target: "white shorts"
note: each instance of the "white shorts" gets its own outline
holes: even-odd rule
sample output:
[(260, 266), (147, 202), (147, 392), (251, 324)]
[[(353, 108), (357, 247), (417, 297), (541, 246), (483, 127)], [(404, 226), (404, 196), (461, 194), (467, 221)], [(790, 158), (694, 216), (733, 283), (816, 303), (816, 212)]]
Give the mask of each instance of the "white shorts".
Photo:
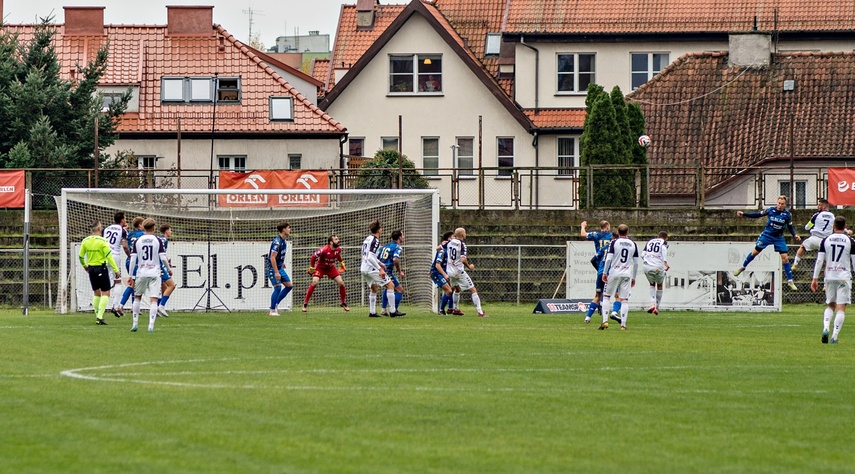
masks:
[(122, 284), (121, 282), (117, 282), (116, 280), (117, 278), (116, 273), (110, 265), (109, 264), (107, 265), (108, 271), (108, 275), (112, 286), (114, 289), (117, 285), (121, 288)]
[(826, 303), (849, 304), (851, 301), (851, 281), (845, 280), (825, 280), (826, 292)]
[(459, 286), (462, 292), (464, 290), (469, 290), (475, 286), (471, 278), (465, 270), (461, 270), (460, 273), (455, 274), (449, 273), (449, 285), (452, 287)]
[(661, 268), (644, 266), (643, 270), (646, 277), (648, 281), (651, 285), (656, 284), (663, 284), (665, 277), (665, 270)]
[(150, 298), (161, 298), (161, 280), (160, 275), (156, 277), (138, 277), (135, 282), (134, 287), (134, 292), (135, 296), (143, 296), (146, 292), (148, 290)]
[(385, 276), (381, 278), (379, 274), (379, 270), (374, 270), (370, 271), (361, 273), (363, 281), (365, 281), (369, 287), (369, 289), (372, 285), (376, 285), (384, 287), (391, 282), (391, 280), (387, 272)]
[(628, 299), (631, 293), (631, 277), (610, 277), (607, 282), (604, 292), (605, 295), (611, 298), (617, 293), (622, 299)]
[(801, 243), (807, 251), (814, 251), (819, 249), (822, 238), (815, 236), (810, 236)]

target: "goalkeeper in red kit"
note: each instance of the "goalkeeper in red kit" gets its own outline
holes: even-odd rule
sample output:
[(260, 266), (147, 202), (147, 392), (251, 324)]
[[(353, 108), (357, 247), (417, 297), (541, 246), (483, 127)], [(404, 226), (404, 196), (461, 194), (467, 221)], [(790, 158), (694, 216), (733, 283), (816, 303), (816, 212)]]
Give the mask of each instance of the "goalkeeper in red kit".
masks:
[[(310, 265), (307, 272), (313, 276), (312, 281), (307, 290), (302, 308), (303, 313), (308, 311), (308, 303), (315, 289), (321, 278), (325, 276), (335, 281), (338, 285), (341, 304), (340, 305), (345, 311), (349, 311), (350, 309), (346, 302), (346, 290), (345, 285), (340, 273), (346, 271), (345, 263), (342, 258), (342, 252), (339, 237), (335, 235), (331, 235), (328, 239), (328, 243), (313, 253), (310, 260)], [(338, 269), (336, 263), (340, 264)]]

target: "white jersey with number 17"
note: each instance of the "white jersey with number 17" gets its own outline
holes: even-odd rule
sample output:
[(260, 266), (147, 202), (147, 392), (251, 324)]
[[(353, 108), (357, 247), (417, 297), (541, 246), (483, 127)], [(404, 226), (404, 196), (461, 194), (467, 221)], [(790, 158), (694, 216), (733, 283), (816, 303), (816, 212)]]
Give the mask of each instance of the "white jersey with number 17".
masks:
[(824, 276), (825, 280), (836, 280), (851, 281), (851, 271), (855, 266), (855, 255), (852, 254), (855, 249), (855, 241), (850, 236), (840, 233), (833, 233), (822, 240), (817, 256), (813, 277), (818, 279), (820, 272), (824, 269)]

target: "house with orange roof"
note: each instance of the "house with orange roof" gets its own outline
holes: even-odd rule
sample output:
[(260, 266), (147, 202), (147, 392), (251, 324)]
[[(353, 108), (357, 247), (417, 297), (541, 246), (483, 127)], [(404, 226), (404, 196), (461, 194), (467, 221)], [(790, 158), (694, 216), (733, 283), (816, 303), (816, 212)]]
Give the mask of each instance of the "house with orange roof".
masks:
[[(349, 126), (348, 153), (355, 156), (372, 156), (378, 148), (399, 147), (443, 192), (443, 204), (449, 204), (453, 198), (449, 173), (431, 171), (453, 169), (478, 176), (478, 168), (492, 168), (481, 180), (461, 181), (457, 196), (463, 201), (472, 188), (481, 188), (480, 203), (509, 204), (511, 195), (521, 207), (573, 207), (578, 193), (575, 171), (563, 167), (578, 167), (587, 85), (592, 82), (629, 93), (656, 76), (678, 58), (693, 52), (729, 50), (731, 34), (754, 31), (767, 32), (769, 53), (841, 51), (855, 50), (855, 12), (840, 0), (814, 5), (788, 0), (758, 3), (745, 0), (704, 1), (674, 0), (629, 3), (615, 0), (415, 0), (405, 5), (385, 5), (376, 0), (358, 0), (356, 4), (342, 7), (322, 108)], [(659, 163), (656, 131), (650, 129), (654, 144), (647, 156), (652, 163)], [(648, 123), (660, 123), (652, 115), (660, 109), (646, 107)], [(430, 75), (442, 84), (440, 89), (425, 87)], [(654, 204), (659, 187), (651, 186)]]
[[(159, 169), (203, 170), (214, 169), (244, 170), (261, 169), (327, 169), (340, 167), (341, 143), (347, 132), (345, 127), (315, 105), (322, 82), (274, 60), (242, 43), (220, 25), (213, 23), (213, 6), (168, 6), (166, 25), (104, 25), (104, 7), (64, 7), (65, 23), (56, 25), (55, 46), (61, 65), (61, 76), (74, 80), (79, 66), (87, 63), (102, 46), (107, 46), (109, 54), (108, 68), (99, 84), (99, 91), (107, 102), (130, 87), (133, 97), (118, 126), (118, 140), (106, 151), (112, 155), (126, 150), (138, 156), (141, 167)], [(3, 25), (25, 38), (33, 31), (33, 25)], [(206, 187), (208, 183), (185, 180), (185, 186)]]

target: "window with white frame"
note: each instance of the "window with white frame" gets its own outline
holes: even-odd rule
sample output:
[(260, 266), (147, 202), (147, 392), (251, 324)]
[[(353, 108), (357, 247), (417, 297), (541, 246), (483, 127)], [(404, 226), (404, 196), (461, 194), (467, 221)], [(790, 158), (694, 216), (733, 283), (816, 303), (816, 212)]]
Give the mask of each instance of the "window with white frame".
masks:
[(435, 137), (422, 137), (422, 146), (423, 174), (427, 176), (434, 176), (438, 175), (439, 161), (439, 138)]
[(398, 151), (398, 137), (381, 137), (381, 150), (389, 150)]
[(589, 84), (595, 82), (595, 54), (591, 53), (559, 53), (557, 56), (557, 92), (585, 92)]
[(651, 79), (670, 63), (669, 57), (669, 53), (631, 53), (631, 89), (634, 90)]
[(497, 140), (497, 160), (499, 169), (498, 176), (511, 176), (513, 172), (514, 162), (514, 137), (499, 137)]
[(302, 169), (302, 165), (301, 161), (302, 157), (301, 154), (288, 154), (289, 164), (289, 170), (298, 170)]
[(224, 170), (242, 172), (246, 172), (246, 156), (240, 155), (218, 155), (219, 170)]
[[(557, 148), (557, 166), (560, 168), (573, 168), (578, 167), (577, 138), (573, 137), (558, 137)], [(576, 172), (574, 169), (558, 169), (558, 176), (575, 176)]]
[(501, 33), (487, 33), (486, 37), (485, 52), (484, 54), (488, 56), (492, 55), (496, 56), (500, 54), (501, 40)]
[(213, 103), (215, 99), (219, 102), (240, 102), (240, 79), (231, 77), (162, 77), (161, 82), (161, 102), (168, 102)]
[(794, 196), (791, 196), (790, 189), (790, 180), (781, 180), (779, 183), (779, 194), (787, 197), (790, 202), (790, 206), (793, 208), (806, 208), (806, 197), (807, 181), (794, 181), (795, 188), (795, 192)]
[(474, 166), (474, 139), (471, 137), (456, 137), (456, 143), (458, 147), (456, 151), (457, 155), (457, 162), (456, 166), (458, 170), (458, 175), (472, 175)]
[(289, 96), (290, 97), (270, 97), (269, 103), (270, 121), (294, 121), (293, 98)]
[(141, 169), (155, 169), (156, 165), (157, 157), (152, 155), (137, 156), (138, 167)]
[(349, 138), (349, 156), (364, 157), (364, 146), (365, 138)]
[(442, 92), (443, 88), (442, 79), (442, 56), (433, 54), (414, 54), (410, 55), (390, 55), (390, 80), (389, 93), (422, 94), (436, 94)]

